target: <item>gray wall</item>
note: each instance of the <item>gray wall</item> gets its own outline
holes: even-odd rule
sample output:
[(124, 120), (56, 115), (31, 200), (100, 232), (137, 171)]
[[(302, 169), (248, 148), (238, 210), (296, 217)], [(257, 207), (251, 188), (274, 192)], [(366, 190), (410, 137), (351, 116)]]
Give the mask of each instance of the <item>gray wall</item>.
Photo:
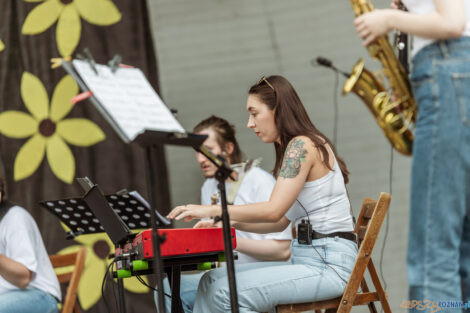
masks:
[[(247, 89), (263, 75), (280, 74), (289, 79), (296, 88), (316, 126), (332, 139), (334, 130), (334, 93), (338, 94), (337, 149), (348, 165), (351, 172), (349, 190), (354, 210), (357, 215), (364, 197), (377, 197), (381, 191), (390, 191), (390, 177), (391, 153), (390, 146), (363, 103), (353, 93), (342, 98), (338, 90), (334, 90), (335, 75), (330, 70), (310, 66), (310, 60), (320, 54), (333, 60), (337, 67), (349, 71), (359, 57), (364, 57), (369, 68), (375, 70), (380, 68), (379, 64), (368, 56), (353, 28), (353, 15), (349, 1), (265, 0), (149, 0), (155, 43), (159, 61), (162, 97), (168, 106), (179, 110), (179, 119), (184, 127), (189, 130), (199, 121), (211, 114), (222, 116), (235, 124), (241, 146), (249, 157), (263, 157), (263, 167), (269, 171), (273, 165), (273, 146), (262, 143), (246, 126), (248, 114), (245, 109)], [(407, 292), (405, 265), (408, 216), (410, 158), (394, 152), (392, 173), (393, 197), (389, 218), (389, 228), (382, 266), (393, 312), (398, 312)], [(173, 205), (198, 202), (200, 185), (202, 177), (194, 157), (194, 152), (186, 148), (168, 148), (167, 153), (169, 164)], [(386, 227), (384, 223), (373, 257), (379, 272), (380, 254)], [(377, 0), (374, 4), (378, 7), (387, 7), (389, 1)], [(339, 84), (341, 89), (344, 80), (341, 76)]]

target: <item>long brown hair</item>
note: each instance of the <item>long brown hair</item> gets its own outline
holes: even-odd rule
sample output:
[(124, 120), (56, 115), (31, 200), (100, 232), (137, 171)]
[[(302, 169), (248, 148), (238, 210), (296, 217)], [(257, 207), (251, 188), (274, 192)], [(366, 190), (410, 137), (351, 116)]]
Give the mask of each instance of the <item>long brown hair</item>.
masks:
[(226, 143), (232, 143), (234, 146), (234, 150), (229, 156), (229, 160), (231, 164), (234, 164), (242, 162), (242, 152), (236, 139), (235, 134), (235, 127), (226, 120), (222, 118), (212, 115), (199, 123), (194, 127), (193, 132), (197, 133), (205, 129), (213, 129), (216, 134), (216, 141), (224, 152)]
[(337, 155), (334, 147), (330, 140), (313, 125), (299, 97), (294, 88), (287, 79), (278, 75), (274, 75), (266, 78), (263, 77), (260, 81), (249, 89), (248, 95), (256, 95), (261, 102), (267, 105), (270, 110), (275, 110), (275, 122), (280, 138), (280, 143), (274, 142), (276, 158), (273, 174), (277, 177), (282, 164), (285, 151), (287, 146), (291, 139), (297, 136), (305, 136), (311, 139), (315, 146), (321, 151), (324, 163), (328, 169), (332, 170), (329, 164), (329, 153), (326, 144), (331, 147), (341, 170), (345, 183), (348, 183), (348, 178), (349, 172), (344, 161)]

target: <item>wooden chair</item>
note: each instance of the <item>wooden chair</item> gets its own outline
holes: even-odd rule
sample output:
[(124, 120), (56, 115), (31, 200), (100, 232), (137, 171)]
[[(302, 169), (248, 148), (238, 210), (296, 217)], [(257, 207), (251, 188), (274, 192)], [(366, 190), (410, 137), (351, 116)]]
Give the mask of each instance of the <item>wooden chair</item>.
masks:
[(77, 298), (77, 291), (83, 268), (84, 268), (85, 261), (87, 250), (83, 247), (81, 247), (78, 252), (62, 255), (51, 255), (49, 256), (54, 269), (63, 268), (72, 266), (72, 268), (64, 273), (57, 274), (58, 279), (60, 284), (67, 284), (66, 294), (63, 300), (61, 313), (80, 313)]
[[(371, 257), (374, 246), (391, 200), (391, 196), (386, 193), (381, 193), (377, 202), (370, 198), (366, 198), (363, 203), (355, 228), (355, 232), (358, 237), (359, 252), (354, 267), (342, 297), (334, 299), (309, 303), (289, 304), (278, 305), (276, 308), (276, 313), (289, 313), (313, 310), (317, 313), (321, 313), (323, 309), (327, 313), (333, 312), (344, 313), (350, 312), (352, 306), (367, 305), (371, 313), (378, 313), (374, 303), (379, 300), (385, 313), (392, 313), (389, 305), (386, 292), (384, 292)], [(366, 267), (376, 290), (375, 292), (370, 291), (364, 278)], [(360, 285), (362, 292), (358, 291)]]

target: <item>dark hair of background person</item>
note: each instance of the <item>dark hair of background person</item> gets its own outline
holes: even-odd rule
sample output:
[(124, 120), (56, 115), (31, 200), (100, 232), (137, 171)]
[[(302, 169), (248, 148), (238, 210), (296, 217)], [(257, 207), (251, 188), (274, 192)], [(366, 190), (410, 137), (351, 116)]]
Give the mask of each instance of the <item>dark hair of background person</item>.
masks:
[(256, 95), (261, 102), (267, 105), (270, 110), (275, 110), (275, 122), (280, 138), (280, 143), (274, 142), (276, 159), (273, 171), (273, 175), (277, 177), (283, 161), (285, 151), (290, 140), (297, 136), (305, 136), (311, 139), (315, 146), (319, 149), (322, 154), (324, 164), (331, 170), (328, 162), (329, 158), (329, 153), (325, 144), (328, 144), (332, 149), (341, 170), (345, 183), (349, 182), (349, 172), (344, 161), (337, 155), (334, 147), (330, 140), (316, 128), (310, 119), (306, 110), (294, 88), (286, 78), (278, 75), (273, 75), (266, 78), (263, 78), (249, 89), (248, 95)]
[(3, 175), (0, 171), (0, 192), (1, 194), (0, 203), (5, 202), (7, 198), (5, 190), (6, 190), (5, 184), (5, 180)]
[(227, 143), (231, 143), (234, 145), (234, 149), (232, 153), (228, 156), (231, 164), (234, 164), (242, 162), (242, 152), (236, 139), (235, 134), (235, 127), (226, 120), (222, 118), (213, 115), (203, 120), (194, 127), (193, 132), (197, 133), (209, 128), (213, 130), (216, 134), (216, 140), (224, 152)]

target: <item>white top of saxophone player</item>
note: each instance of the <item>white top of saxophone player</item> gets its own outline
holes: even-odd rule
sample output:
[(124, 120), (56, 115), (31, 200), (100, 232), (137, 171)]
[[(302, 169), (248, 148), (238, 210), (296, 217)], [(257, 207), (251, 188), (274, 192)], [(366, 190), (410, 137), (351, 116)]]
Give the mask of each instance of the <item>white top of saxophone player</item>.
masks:
[[(432, 12), (436, 10), (433, 0), (402, 0), (402, 1), (411, 13), (424, 14)], [(412, 48), (411, 53), (412, 57), (425, 46), (432, 43), (437, 40), (415, 36), (413, 37)], [(464, 1), (467, 20), (465, 31), (463, 32), (463, 36), (470, 36), (470, 1)]]

